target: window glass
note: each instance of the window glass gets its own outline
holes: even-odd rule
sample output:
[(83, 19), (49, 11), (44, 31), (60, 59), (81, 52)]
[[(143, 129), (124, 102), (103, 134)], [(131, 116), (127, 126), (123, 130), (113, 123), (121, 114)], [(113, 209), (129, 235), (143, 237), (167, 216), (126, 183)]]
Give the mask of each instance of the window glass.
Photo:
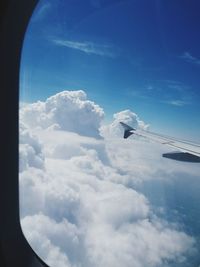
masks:
[(200, 70), (200, 41), (199, 34), (200, 16), (200, 5), (198, 1), (116, 0), (41, 0), (34, 11), (25, 36), (21, 60), (20, 81), (20, 142), (19, 147), (20, 215), (23, 232), (36, 253), (48, 264), (53, 267), (114, 267), (143, 267), (150, 266), (183, 267), (200, 266), (200, 137), (199, 94)]

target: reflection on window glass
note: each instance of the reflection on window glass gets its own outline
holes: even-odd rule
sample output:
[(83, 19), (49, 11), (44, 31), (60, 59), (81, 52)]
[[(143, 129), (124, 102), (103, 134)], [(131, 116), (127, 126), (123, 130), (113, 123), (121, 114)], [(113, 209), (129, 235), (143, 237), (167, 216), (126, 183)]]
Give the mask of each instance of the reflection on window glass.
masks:
[(21, 225), (26, 238), (40, 257), (52, 267), (134, 267), (183, 267), (200, 266), (200, 162), (200, 144), (199, 89), (200, 75), (199, 1), (117, 0), (41, 0), (32, 17), (26, 34), (22, 53), (20, 77), (20, 158), (19, 164)]

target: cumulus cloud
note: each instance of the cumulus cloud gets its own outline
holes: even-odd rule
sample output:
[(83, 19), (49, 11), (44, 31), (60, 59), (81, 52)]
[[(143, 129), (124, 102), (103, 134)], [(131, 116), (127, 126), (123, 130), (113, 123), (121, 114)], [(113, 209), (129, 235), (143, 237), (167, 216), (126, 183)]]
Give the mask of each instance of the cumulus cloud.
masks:
[(78, 133), (82, 135), (98, 137), (99, 135), (99, 131), (100, 123), (104, 115), (102, 108), (101, 108), (93, 102), (88, 100), (85, 92), (81, 90), (77, 91), (64, 91), (53, 96), (48, 98), (45, 102), (38, 101), (38, 102), (31, 104), (23, 105), (20, 111), (20, 116), (22, 121), (30, 127), (36, 127), (44, 129), (59, 129)]
[[(123, 121), (136, 128), (142, 129), (146, 128), (146, 124), (140, 120), (136, 114), (128, 110), (122, 111), (114, 115), (113, 121), (110, 125), (102, 126), (103, 110), (97, 105), (87, 99), (86, 94), (82, 91), (65, 91), (49, 98), (44, 102), (22, 105), (20, 112), (20, 118), (22, 123), (20, 129), (21, 166), (20, 171), (20, 204), (22, 229), (31, 245), (41, 258), (51, 266), (61, 267), (65, 266), (72, 267), (133, 266), (138, 267), (171, 266), (175, 264), (186, 267), (188, 256), (196, 253), (196, 239), (184, 232), (181, 224), (177, 221), (169, 222), (165, 216), (165, 202), (151, 197), (159, 183), (173, 184), (176, 176), (188, 179), (196, 177), (199, 172), (199, 166), (195, 165), (191, 168), (181, 166), (179, 162), (174, 162), (160, 157), (163, 148), (159, 145), (140, 139), (131, 138), (127, 140), (121, 139), (119, 121)], [(154, 184), (152, 191), (145, 191), (150, 181)], [(102, 135), (105, 139), (99, 138), (99, 127)], [(157, 210), (162, 208), (162, 217)]]
[(114, 120), (113, 121), (111, 124), (107, 125), (103, 125), (101, 128), (101, 135), (105, 137), (106, 139), (108, 136), (113, 137), (121, 137), (123, 132), (123, 130), (119, 122), (121, 122), (121, 121), (127, 124), (136, 129), (148, 129), (149, 125), (145, 124), (142, 120), (139, 119), (138, 115), (133, 112), (129, 110), (124, 110), (113, 115)]
[(25, 170), (29, 167), (33, 167), (40, 168), (40, 169), (44, 168), (44, 156), (42, 152), (42, 146), (37, 137), (38, 136), (33, 135), (28, 129), (21, 121), (20, 124), (20, 137), (19, 144), (20, 142), (19, 153), (19, 171), (21, 172)]
[[(35, 251), (37, 253), (44, 259), (47, 261), (50, 266), (54, 266), (69, 267), (73, 266), (70, 261), (66, 253), (63, 253), (63, 248), (70, 252), (70, 256), (72, 257), (72, 254), (75, 254), (75, 249), (77, 249), (79, 240), (78, 239), (79, 234), (76, 225), (70, 224), (66, 219), (61, 222), (57, 222), (49, 217), (42, 214), (43, 213), (39, 213), (32, 216), (26, 216), (22, 222), (22, 226), (23, 230), (26, 234), (27, 239), (28, 239)], [(29, 230), (32, 229), (32, 231)]]

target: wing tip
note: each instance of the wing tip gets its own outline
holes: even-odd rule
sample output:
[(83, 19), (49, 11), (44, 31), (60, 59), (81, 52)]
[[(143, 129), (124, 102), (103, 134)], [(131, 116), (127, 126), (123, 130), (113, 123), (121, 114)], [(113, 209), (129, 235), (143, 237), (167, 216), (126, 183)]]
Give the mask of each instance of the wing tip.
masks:
[(200, 157), (190, 153), (186, 152), (169, 152), (171, 153), (166, 153), (162, 154), (163, 157), (179, 161), (187, 162), (200, 163)]

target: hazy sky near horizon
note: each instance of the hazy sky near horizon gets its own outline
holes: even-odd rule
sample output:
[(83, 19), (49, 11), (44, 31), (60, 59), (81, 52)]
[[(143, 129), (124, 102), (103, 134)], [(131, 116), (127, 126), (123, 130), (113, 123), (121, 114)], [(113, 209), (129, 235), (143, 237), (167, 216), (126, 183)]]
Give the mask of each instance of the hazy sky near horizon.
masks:
[(150, 124), (152, 130), (189, 139), (200, 141), (199, 137), (200, 127), (199, 107), (200, 97), (199, 87), (200, 77), (200, 44), (199, 31), (200, 19), (199, 15), (200, 3), (194, 0), (188, 1), (129, 0), (125, 1), (109, 0), (88, 0), (84, 1), (78, 0), (41, 0), (36, 8), (29, 25), (26, 34), (22, 54), (20, 77), (20, 102), (33, 102), (37, 100), (44, 100), (55, 93), (65, 90), (84, 90), (90, 99), (99, 104), (104, 109), (108, 122), (113, 114), (122, 110), (129, 109), (137, 113), (141, 119)]

